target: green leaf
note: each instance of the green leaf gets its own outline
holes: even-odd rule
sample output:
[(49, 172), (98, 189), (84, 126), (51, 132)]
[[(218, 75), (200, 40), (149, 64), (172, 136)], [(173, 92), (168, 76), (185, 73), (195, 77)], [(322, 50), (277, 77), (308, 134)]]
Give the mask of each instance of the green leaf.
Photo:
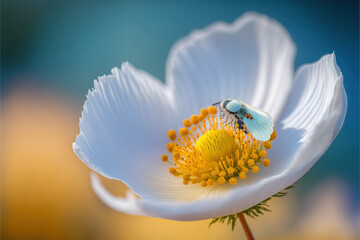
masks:
[[(295, 187), (291, 185), (281, 191), (262, 201), (254, 206), (243, 211), (241, 212), (244, 214), (250, 217), (256, 219), (254, 218), (261, 216), (259, 215), (264, 215), (265, 212), (271, 212), (270, 207), (268, 203), (271, 199), (276, 198), (283, 197), (287, 195), (288, 193), (287, 191)], [(237, 222), (238, 214), (232, 214), (225, 216), (221, 217), (213, 218), (209, 224), (209, 227), (216, 223), (224, 223), (227, 219), (227, 225), (231, 225), (232, 231), (234, 230), (236, 222)]]

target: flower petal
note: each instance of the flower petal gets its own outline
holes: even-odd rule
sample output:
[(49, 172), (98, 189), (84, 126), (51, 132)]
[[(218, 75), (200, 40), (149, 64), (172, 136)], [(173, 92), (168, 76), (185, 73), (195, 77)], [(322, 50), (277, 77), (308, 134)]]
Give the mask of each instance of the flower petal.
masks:
[(167, 135), (167, 129), (173, 127), (174, 122), (179, 122), (173, 107), (173, 103), (166, 86), (146, 73), (136, 69), (125, 62), (120, 69), (114, 68), (111, 75), (100, 77), (94, 84), (94, 89), (88, 93), (80, 121), (80, 132), (73, 144), (74, 151), (81, 160), (93, 170), (107, 177), (123, 181), (143, 197), (152, 196), (152, 185), (154, 181), (160, 181), (162, 175), (168, 176), (168, 169), (161, 161), (161, 151), (166, 151)]
[(231, 24), (217, 22), (202, 30), (193, 31), (189, 36), (177, 42), (170, 53), (167, 65), (167, 80), (174, 92), (177, 108), (182, 110), (185, 116), (190, 115), (204, 107), (227, 98), (238, 99), (250, 105), (263, 109), (271, 115), (275, 122), (280, 115), (291, 87), (293, 78), (293, 64), (296, 48), (289, 34), (280, 23), (263, 15), (255, 13), (247, 13)]
[(286, 171), (293, 171), (293, 178), (297, 180), (324, 154), (340, 130), (344, 122), (347, 109), (347, 98), (343, 83), (343, 76), (336, 62), (335, 54), (333, 53), (322, 57), (318, 62), (301, 66), (296, 73), (294, 86), (278, 125), (281, 129), (278, 135), (284, 135), (275, 142), (272, 151), (274, 154), (273, 158), (278, 158), (279, 153), (283, 155), (281, 162), (285, 164), (287, 160), (283, 153), (284, 153), (284, 148), (290, 145), (292, 149), (285, 151), (290, 153), (291, 151), (295, 153), (294, 158)]
[(101, 199), (102, 201), (110, 207), (114, 209), (128, 214), (135, 215), (144, 215), (144, 214), (139, 207), (137, 203), (136, 197), (132, 191), (128, 190), (126, 194), (126, 198), (118, 197), (116, 197), (109, 193), (103, 186), (100, 181), (100, 180), (96, 174), (97, 173), (91, 173), (90, 175), (91, 179), (91, 183), (94, 191)]
[[(240, 212), (256, 204), (290, 185), (306, 173), (311, 166), (316, 162), (327, 149), (341, 128), (345, 118), (347, 106), (347, 99), (343, 84), (342, 74), (335, 61), (335, 54), (323, 56), (317, 63), (303, 66), (297, 71), (293, 90), (284, 112), (282, 120), (277, 127), (283, 126), (278, 131), (278, 137), (270, 151), (272, 162), (269, 168), (258, 173), (256, 178), (250, 178), (240, 184), (233, 186), (228, 185), (216, 186), (200, 198), (191, 202), (177, 201), (161, 201), (149, 199), (133, 199), (134, 203), (142, 214), (154, 217), (186, 221), (206, 219)], [(98, 194), (104, 201), (111, 195)], [(117, 207), (121, 212), (126, 210), (118, 207)]]

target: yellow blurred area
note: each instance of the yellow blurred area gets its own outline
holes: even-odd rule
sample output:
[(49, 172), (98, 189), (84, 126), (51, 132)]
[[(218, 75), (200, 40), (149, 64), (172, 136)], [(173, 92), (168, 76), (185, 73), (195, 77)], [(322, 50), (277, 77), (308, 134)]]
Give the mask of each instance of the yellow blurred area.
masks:
[[(18, 87), (7, 93), (2, 102), (2, 111), (1, 120), (2, 124), (1, 179), (1, 239), (182, 239), (245, 239), (239, 223), (234, 232), (226, 225), (218, 224), (208, 229), (209, 220), (194, 222), (180, 222), (144, 217), (126, 215), (115, 211), (104, 205), (93, 192), (90, 185), (89, 176), (90, 171), (73, 153), (71, 145), (76, 135), (79, 131), (78, 121), (81, 111), (81, 104), (76, 101), (48, 89), (37, 89), (26, 86)], [(330, 223), (326, 223), (333, 220), (319, 214), (318, 219), (310, 214), (303, 220), (290, 224), (295, 218), (295, 189), (288, 197), (272, 201), (271, 206), (273, 211), (258, 219), (248, 221), (257, 239), (352, 239), (346, 229), (336, 229), (329, 234), (325, 230), (314, 231), (317, 222), (322, 222), (326, 230), (328, 226), (343, 228), (344, 223), (336, 221), (334, 226)], [(126, 186), (120, 182), (106, 179), (102, 177), (103, 183), (115, 194), (121, 196), (125, 194)], [(316, 219), (315, 224), (311, 219)]]

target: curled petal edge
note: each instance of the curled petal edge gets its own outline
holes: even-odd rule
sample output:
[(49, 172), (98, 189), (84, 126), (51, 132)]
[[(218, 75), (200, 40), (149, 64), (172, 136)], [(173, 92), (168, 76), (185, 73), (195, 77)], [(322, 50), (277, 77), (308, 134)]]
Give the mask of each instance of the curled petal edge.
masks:
[(91, 184), (94, 191), (101, 199), (105, 204), (114, 209), (128, 214), (135, 215), (145, 215), (138, 205), (137, 197), (133, 191), (129, 190), (126, 192), (126, 196), (125, 198), (121, 197), (116, 197), (114, 196), (109, 192), (105, 189), (96, 173), (93, 172), (90, 174)]

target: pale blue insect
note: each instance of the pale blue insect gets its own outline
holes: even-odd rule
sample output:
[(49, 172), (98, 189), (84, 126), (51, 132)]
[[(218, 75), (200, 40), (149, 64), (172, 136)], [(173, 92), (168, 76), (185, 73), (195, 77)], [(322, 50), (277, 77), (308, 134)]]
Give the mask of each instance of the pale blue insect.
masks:
[(225, 125), (230, 124), (235, 125), (237, 122), (240, 128), (244, 125), (254, 138), (258, 140), (264, 141), (268, 141), (273, 131), (273, 122), (269, 114), (260, 109), (250, 106), (240, 101), (231, 99), (226, 99), (213, 105), (219, 108), (219, 117), (223, 120)]

